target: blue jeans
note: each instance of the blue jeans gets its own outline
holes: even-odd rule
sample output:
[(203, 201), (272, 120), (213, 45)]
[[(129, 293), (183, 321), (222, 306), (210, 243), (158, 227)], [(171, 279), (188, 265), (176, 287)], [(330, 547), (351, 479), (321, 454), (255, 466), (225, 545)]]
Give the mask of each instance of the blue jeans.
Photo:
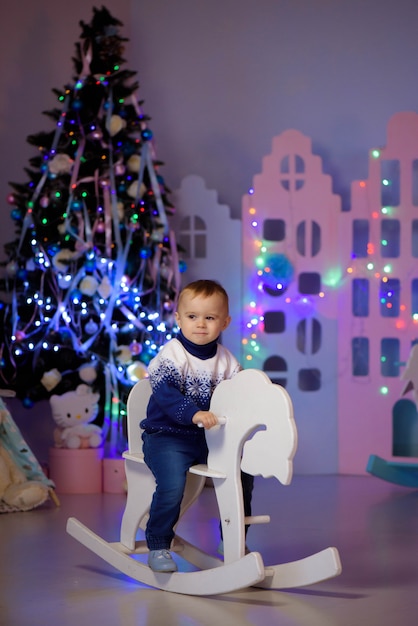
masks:
[(149, 550), (168, 549), (174, 536), (173, 529), (179, 518), (180, 508), (184, 492), (188, 469), (193, 465), (207, 462), (208, 451), (204, 431), (200, 437), (183, 437), (161, 432), (151, 433), (144, 432), (142, 436), (143, 440), (143, 450), (145, 462), (153, 474), (156, 481), (156, 489), (152, 499), (148, 521), (145, 534)]
[[(202, 431), (202, 437), (185, 438), (161, 432), (151, 433), (144, 432), (142, 436), (143, 440), (143, 450), (145, 462), (153, 474), (156, 481), (156, 488), (152, 499), (148, 521), (145, 533), (148, 550), (169, 549), (174, 535), (174, 527), (178, 520), (188, 471), (191, 466), (197, 464), (206, 464), (208, 452), (206, 440)], [(246, 516), (251, 515), (251, 501), (254, 477), (242, 472), (241, 477), (243, 488), (244, 512)]]

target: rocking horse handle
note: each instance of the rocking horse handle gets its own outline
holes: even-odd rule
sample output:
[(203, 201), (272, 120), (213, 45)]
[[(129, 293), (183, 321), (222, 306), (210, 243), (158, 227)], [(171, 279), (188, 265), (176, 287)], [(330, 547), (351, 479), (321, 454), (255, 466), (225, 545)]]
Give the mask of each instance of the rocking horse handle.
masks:
[[(228, 419), (224, 416), (222, 416), (217, 418), (218, 420), (218, 425), (225, 425), (227, 420)], [(198, 424), (197, 424), (199, 428), (203, 428), (203, 424), (199, 422)]]

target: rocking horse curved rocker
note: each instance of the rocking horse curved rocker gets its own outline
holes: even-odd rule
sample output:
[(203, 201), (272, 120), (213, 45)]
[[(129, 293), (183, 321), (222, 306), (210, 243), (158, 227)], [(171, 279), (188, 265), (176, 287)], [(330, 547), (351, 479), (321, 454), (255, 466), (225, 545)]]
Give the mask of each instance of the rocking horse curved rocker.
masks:
[(143, 379), (133, 387), (128, 398), (128, 451), (124, 453), (128, 489), (126, 505), (122, 520), (119, 542), (109, 543), (97, 535), (75, 518), (68, 518), (67, 532), (89, 549), (120, 571), (141, 583), (168, 591), (192, 595), (211, 595), (230, 592), (250, 586), (277, 589), (305, 586), (339, 575), (342, 569), (337, 548), (330, 547), (301, 560), (265, 567), (261, 554), (255, 551), (245, 555), (245, 524), (265, 523), (270, 521), (269, 516), (244, 517), (242, 491), (240, 484), (240, 469), (255, 476), (275, 477), (284, 485), (290, 484), (292, 476), (292, 462), (297, 446), (297, 435), (291, 400), (284, 388), (271, 382), (263, 371), (248, 369), (219, 384), (212, 397), (211, 409), (224, 424), (205, 431), (209, 450), (207, 465), (197, 465), (190, 468), (180, 516), (190, 507), (200, 494), (208, 477), (212, 479), (218, 504), (223, 534), (224, 560), (210, 555), (176, 534), (171, 550), (178, 552), (198, 570), (196, 571), (165, 573), (155, 572), (134, 557), (147, 551), (145, 542), (136, 540), (138, 529), (144, 529), (155, 484), (153, 476), (143, 460), (139, 423), (144, 415), (151, 391), (149, 381)]

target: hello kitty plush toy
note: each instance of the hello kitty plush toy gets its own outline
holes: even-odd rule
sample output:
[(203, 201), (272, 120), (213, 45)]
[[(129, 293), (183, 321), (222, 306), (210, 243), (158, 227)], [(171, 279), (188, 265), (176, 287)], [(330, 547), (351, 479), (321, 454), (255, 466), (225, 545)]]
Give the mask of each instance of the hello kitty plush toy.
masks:
[(100, 395), (99, 393), (94, 393), (88, 385), (80, 384), (75, 390), (59, 395), (52, 395), (50, 398), (50, 404), (53, 418), (58, 427), (54, 430), (54, 437), (55, 447), (76, 449), (79, 448), (96, 448), (100, 446), (102, 442), (102, 429), (98, 426), (90, 423), (95, 419), (98, 413), (98, 402)]

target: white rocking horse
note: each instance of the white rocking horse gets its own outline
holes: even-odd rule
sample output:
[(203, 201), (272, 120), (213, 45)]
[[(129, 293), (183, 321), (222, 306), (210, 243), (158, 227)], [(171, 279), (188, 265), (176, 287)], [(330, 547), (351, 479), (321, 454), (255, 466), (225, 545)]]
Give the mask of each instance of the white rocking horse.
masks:
[(224, 547), (224, 560), (214, 557), (176, 535), (171, 548), (196, 567), (199, 571), (166, 573), (156, 572), (133, 557), (147, 551), (145, 541), (136, 541), (138, 528), (144, 529), (155, 484), (153, 476), (143, 460), (141, 433), (138, 425), (144, 415), (151, 391), (149, 381), (143, 379), (133, 387), (128, 398), (128, 451), (124, 453), (128, 489), (126, 507), (123, 515), (119, 542), (108, 543), (74, 518), (68, 519), (67, 532), (85, 546), (123, 573), (144, 584), (168, 591), (192, 595), (212, 595), (229, 592), (251, 586), (280, 589), (306, 586), (338, 575), (342, 572), (338, 550), (332, 547), (297, 561), (265, 567), (260, 552), (245, 553), (245, 524), (265, 523), (270, 521), (269, 516), (244, 517), (240, 469), (250, 474), (276, 478), (283, 484), (289, 484), (292, 477), (292, 461), (297, 445), (297, 434), (290, 397), (282, 387), (272, 383), (266, 374), (258, 370), (248, 369), (218, 385), (212, 397), (211, 410), (226, 423), (206, 431), (209, 452), (207, 465), (197, 465), (190, 468), (181, 510), (180, 518), (200, 494), (208, 477), (212, 479), (220, 513)]

